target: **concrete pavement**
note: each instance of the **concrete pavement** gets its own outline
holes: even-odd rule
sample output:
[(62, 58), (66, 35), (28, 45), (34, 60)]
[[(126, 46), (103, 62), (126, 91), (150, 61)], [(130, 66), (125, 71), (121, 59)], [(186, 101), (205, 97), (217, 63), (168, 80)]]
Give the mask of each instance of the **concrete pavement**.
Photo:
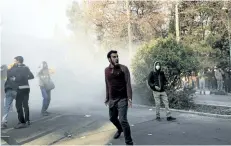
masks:
[[(17, 123), (16, 113), (10, 115), (9, 120), (9, 128), (2, 131), (2, 135), (10, 137), (8, 138), (1, 138), (12, 145), (65, 145), (70, 144), (74, 145), (87, 144), (96, 144), (103, 145), (107, 144), (120, 145), (124, 145), (124, 139), (122, 135), (120, 139), (114, 140), (112, 138), (116, 130), (114, 126), (108, 121), (108, 110), (106, 107), (102, 106), (87, 108), (76, 106), (74, 111), (73, 107), (64, 107), (54, 107), (50, 109), (53, 114), (47, 117), (41, 117), (39, 113), (34, 109), (32, 109), (31, 115), (32, 124), (30, 127), (23, 129), (15, 129), (11, 128)], [(129, 112), (128, 117), (131, 125), (132, 135), (135, 144), (149, 145), (164, 144), (178, 145), (183, 144), (213, 144), (218, 145), (225, 144), (230, 145), (231, 141), (230, 137), (231, 133), (231, 120), (199, 116), (197, 115), (173, 112), (173, 116), (177, 117), (177, 122), (166, 122), (165, 113), (160, 113), (163, 118), (161, 122), (154, 121), (155, 115), (155, 110), (144, 107), (133, 107)]]
[[(185, 114), (181, 114), (176, 117), (179, 119), (175, 122), (168, 122), (164, 119), (160, 122), (153, 121), (149, 121), (137, 124), (132, 128), (133, 137), (136, 144), (139, 145), (231, 145), (230, 133), (231, 135), (231, 124), (224, 120), (197, 116), (193, 115)], [(113, 145), (122, 144), (124, 138), (121, 138), (120, 141), (112, 140)]]

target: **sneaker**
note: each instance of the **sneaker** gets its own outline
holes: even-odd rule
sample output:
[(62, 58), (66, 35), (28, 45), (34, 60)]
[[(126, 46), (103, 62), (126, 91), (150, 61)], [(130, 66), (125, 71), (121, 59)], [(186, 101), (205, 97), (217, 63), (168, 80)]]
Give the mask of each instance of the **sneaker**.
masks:
[(42, 112), (41, 115), (44, 116), (48, 116), (50, 115), (46, 112)]
[(128, 142), (130, 143), (126, 143), (126, 145), (133, 145), (133, 142)]
[(1, 125), (1, 129), (3, 129), (7, 128), (7, 123), (2, 123)]
[(167, 121), (172, 121), (176, 120), (176, 118), (169, 116), (171, 117), (167, 117)]
[(45, 111), (45, 113), (50, 114), (52, 113)]
[(27, 127), (26, 123), (21, 123), (17, 124), (14, 128), (14, 129), (18, 129), (25, 128)]
[(28, 121), (26, 123), (28, 126), (32, 124), (30, 123), (32, 122)]
[(114, 139), (118, 139), (120, 136), (122, 132), (123, 131), (117, 131), (114, 136)]
[(160, 117), (156, 117), (156, 120), (159, 121), (162, 119)]

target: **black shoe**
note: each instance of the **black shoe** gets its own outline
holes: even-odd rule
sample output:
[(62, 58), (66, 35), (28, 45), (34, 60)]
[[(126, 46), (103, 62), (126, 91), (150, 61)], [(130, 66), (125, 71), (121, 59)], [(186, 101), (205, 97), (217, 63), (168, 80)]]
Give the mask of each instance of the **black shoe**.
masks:
[(171, 117), (167, 117), (167, 121), (172, 121), (176, 120), (176, 118), (169, 116)]
[(156, 117), (156, 120), (159, 121), (162, 119), (160, 117)]
[(133, 145), (133, 142), (128, 142), (130, 143), (126, 143), (126, 145)]
[(122, 132), (123, 131), (117, 131), (114, 136), (114, 139), (118, 139), (120, 136)]

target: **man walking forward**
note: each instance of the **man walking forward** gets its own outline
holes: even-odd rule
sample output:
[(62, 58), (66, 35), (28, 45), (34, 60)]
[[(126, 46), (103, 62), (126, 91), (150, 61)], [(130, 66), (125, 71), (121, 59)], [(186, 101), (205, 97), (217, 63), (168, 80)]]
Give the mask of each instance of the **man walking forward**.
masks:
[[(115, 139), (119, 138), (122, 132), (124, 132), (125, 141), (126, 145), (133, 145), (133, 140), (132, 142), (130, 127), (127, 119), (127, 115), (128, 107), (132, 107), (132, 91), (130, 79), (130, 73), (127, 67), (123, 65), (119, 64), (119, 61), (117, 51), (115, 51), (111, 50), (107, 55), (108, 61), (109, 59), (110, 65), (105, 70), (106, 93), (106, 97), (105, 104), (110, 106), (109, 107), (109, 112), (110, 120), (115, 126), (118, 130), (114, 136), (114, 140)], [(119, 120), (118, 118), (119, 115)]]

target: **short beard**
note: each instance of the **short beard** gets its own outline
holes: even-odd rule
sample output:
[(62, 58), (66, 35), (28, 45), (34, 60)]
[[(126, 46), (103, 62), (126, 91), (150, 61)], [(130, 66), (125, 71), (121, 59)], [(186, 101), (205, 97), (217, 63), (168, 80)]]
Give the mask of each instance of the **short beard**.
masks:
[(119, 65), (114, 63), (113, 61), (112, 64), (116, 69), (118, 67)]
[(116, 65), (113, 61), (112, 63), (111, 61), (112, 65), (116, 66)]

